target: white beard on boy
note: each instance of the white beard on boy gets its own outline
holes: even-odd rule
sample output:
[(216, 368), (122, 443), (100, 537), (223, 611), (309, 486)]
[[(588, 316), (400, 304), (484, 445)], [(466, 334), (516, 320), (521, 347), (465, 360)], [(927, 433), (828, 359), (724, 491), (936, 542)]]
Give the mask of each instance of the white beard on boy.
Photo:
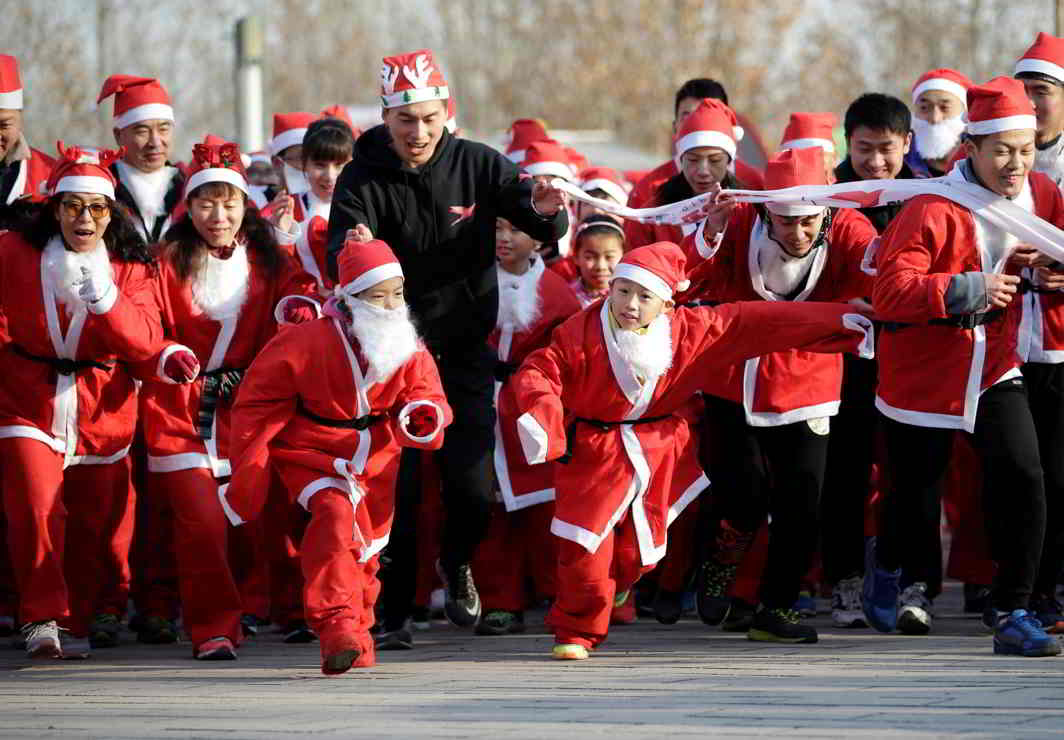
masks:
[(416, 329), (409, 315), (409, 308), (405, 305), (392, 309), (386, 309), (351, 296), (344, 296), (343, 300), (351, 314), (352, 322), (347, 328), (349, 336), (357, 342), (359, 350), (370, 366), (365, 379), (371, 384), (386, 381), (413, 356), (421, 346)]
[(192, 295), (197, 305), (213, 320), (221, 321), (238, 315), (247, 297), (250, 269), (246, 246), (238, 244), (228, 259), (223, 260), (214, 256), (208, 251), (197, 273), (192, 280)]
[(673, 351), (671, 340), (671, 327), (668, 315), (662, 312), (648, 327), (644, 334), (618, 328), (614, 332), (614, 338), (622, 356), (637, 377), (644, 383), (654, 382), (668, 371), (672, 365)]
[(78, 294), (78, 284), (83, 280), (82, 267), (87, 268), (91, 274), (113, 274), (109, 253), (102, 239), (97, 243), (95, 248), (88, 252), (75, 252), (66, 248), (61, 237), (57, 235), (50, 240), (44, 250), (44, 259), (47, 272), (51, 277), (56, 297), (65, 308), (68, 315), (72, 315), (78, 308), (84, 307), (84, 302)]

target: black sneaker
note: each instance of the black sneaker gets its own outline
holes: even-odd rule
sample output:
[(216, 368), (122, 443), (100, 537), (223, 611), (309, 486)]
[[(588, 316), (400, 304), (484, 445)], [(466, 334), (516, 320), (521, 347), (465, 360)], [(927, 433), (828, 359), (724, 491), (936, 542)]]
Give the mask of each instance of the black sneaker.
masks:
[(728, 594), (737, 570), (737, 565), (720, 563), (713, 560), (707, 560), (699, 569), (696, 592), (696, 610), (703, 623), (710, 626), (720, 625), (728, 616), (732, 601)]
[(815, 628), (801, 623), (801, 618), (796, 610), (782, 608), (762, 609), (755, 614), (748, 632), (748, 639), (753, 641), (776, 642), (792, 644), (814, 643), (818, 642), (818, 634)]
[(245, 637), (253, 637), (257, 635), (261, 629), (269, 624), (269, 620), (264, 619), (252, 614), (243, 614), (240, 619), (242, 635)]
[(160, 616), (146, 616), (141, 623), (137, 636), (138, 642), (145, 644), (170, 644), (178, 641), (178, 635), (175, 625), (169, 620)]
[(287, 644), (305, 644), (314, 642), (317, 638), (316, 634), (311, 630), (306, 622), (302, 620), (294, 620), (286, 625), (284, 629), (283, 642)]
[(409, 650), (413, 648), (413, 636), (411, 631), (406, 625), (398, 629), (383, 631), (375, 636), (375, 647), (377, 651)]
[(457, 627), (471, 627), (476, 624), (481, 614), (481, 602), (473, 578), (469, 563), (460, 565), (450, 573), (446, 573), (438, 560), (435, 567), (444, 584), (446, 595), (444, 610), (449, 621)]
[(748, 603), (738, 598), (732, 597), (730, 604), (730, 608), (727, 616), (721, 625), (721, 630), (727, 632), (746, 632), (750, 629), (757, 606)]
[(94, 618), (89, 631), (89, 639), (90, 645), (93, 649), (115, 647), (119, 644), (119, 636), (121, 628), (121, 623), (116, 615), (109, 613), (101, 613)]
[(968, 614), (982, 614), (990, 604), (991, 588), (985, 585), (965, 583), (963, 588), (964, 598), (964, 612)]
[(659, 623), (667, 625), (675, 624), (683, 614), (683, 607), (684, 593), (667, 591), (659, 588), (654, 598), (653, 605), (653, 614)]
[(486, 613), (476, 626), (475, 633), (482, 636), (496, 636), (523, 633), (525, 629), (524, 617), (523, 612), (515, 612), (504, 610), (491, 610)]

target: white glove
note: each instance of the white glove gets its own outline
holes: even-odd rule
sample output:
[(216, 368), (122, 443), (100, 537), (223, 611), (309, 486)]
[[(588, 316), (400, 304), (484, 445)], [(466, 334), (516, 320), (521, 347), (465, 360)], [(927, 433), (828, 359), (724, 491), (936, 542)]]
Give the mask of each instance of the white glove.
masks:
[(109, 274), (92, 273), (87, 267), (81, 266), (82, 277), (73, 284), (77, 286), (79, 296), (87, 305), (90, 311), (99, 314), (107, 313), (113, 305), (117, 297), (117, 288)]

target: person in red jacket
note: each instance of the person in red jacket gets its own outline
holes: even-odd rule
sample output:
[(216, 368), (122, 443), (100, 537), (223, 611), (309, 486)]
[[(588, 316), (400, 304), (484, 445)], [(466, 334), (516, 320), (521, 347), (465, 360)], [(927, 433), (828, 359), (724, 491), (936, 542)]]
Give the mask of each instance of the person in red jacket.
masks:
[(281, 331), (258, 355), (241, 386), (232, 417), (234, 473), (230, 484), (219, 489), (222, 505), (233, 525), (255, 518), (262, 510), (273, 464), (293, 501), (307, 509), (311, 516), (300, 546), (307, 622), (320, 638), (323, 674), (332, 675), (375, 664), (374, 642), (370, 634), (379, 584), (376, 578), (379, 552), (388, 542), (393, 516), (400, 447), (439, 449), (453, 414), (446, 401), (434, 361), (417, 336), (403, 297), (403, 273), (396, 258), (384, 241), (349, 242), (339, 256), (339, 286), (332, 316)]
[(30, 147), (24, 134), (22, 112), (24, 105), (22, 84), (20, 80), (17, 59), (13, 56), (0, 54), (0, 228), (6, 228), (14, 223), (9, 220), (15, 216), (11, 206), (21, 199), (40, 200), (45, 196), (41, 191), (54, 165), (54, 159)]
[[(1044, 542), (1047, 503), (1037, 434), (1028, 402), (1017, 344), (1022, 310), (1014, 258), (1018, 240), (970, 210), (944, 198), (928, 195), (909, 200), (883, 236), (872, 298), (878, 317), (889, 324), (880, 342), (880, 370), (876, 404), (884, 418), (890, 485), (877, 538), (869, 541), (863, 599), (864, 613), (873, 627), (887, 633), (899, 625), (898, 598), (902, 569), (911, 582), (930, 566), (925, 552), (911, 546), (909, 531), (937, 516), (940, 489), (955, 429), (968, 433), (982, 460), (984, 505), (989, 543), (998, 568), (985, 623), (994, 630), (994, 652), (1032, 657), (1058, 655), (1061, 648), (1028, 610)], [(1064, 224), (1064, 206), (1059, 189), (1045, 175), (1031, 172), (1035, 154), (1035, 114), (1020, 81), (1001, 77), (967, 90), (968, 124), (967, 158), (948, 174), (962, 186), (997, 195), (1054, 224)], [(919, 616), (930, 630), (930, 603)]]
[(231, 401), (247, 367), (276, 331), (279, 322), (315, 318), (308, 305), (280, 299), (293, 294), (307, 295), (314, 291), (314, 280), (278, 248), (268, 223), (253, 209), (246, 209), (248, 188), (236, 145), (196, 145), (192, 173), (188, 180), (185, 216), (168, 231), (160, 251), (159, 293), (167, 341), (148, 366), (153, 378), (143, 386), (143, 420), (149, 470), (153, 475), (152, 494), (166, 497), (174, 511), (174, 537), (184, 624), (197, 659), (234, 659), (241, 636), (241, 602), (227, 560), (226, 520), (216, 494), (219, 480), (231, 475), (229, 454)]
[(47, 183), (49, 198), (24, 230), (8, 232), (0, 240), (0, 309), (6, 321), (6, 337), (0, 349), (5, 378), (0, 387), (0, 486), (9, 526), (10, 554), (20, 596), (20, 619), (29, 657), (85, 658), (89, 655), (88, 629), (100, 599), (105, 567), (102, 556), (111, 539), (117, 510), (126, 505), (130, 483), (129, 451), (136, 417), (136, 387), (127, 367), (154, 355), (163, 338), (152, 282), (154, 261), (115, 201), (115, 180), (107, 168), (121, 154), (107, 150), (94, 154), (60, 146), (60, 158)]

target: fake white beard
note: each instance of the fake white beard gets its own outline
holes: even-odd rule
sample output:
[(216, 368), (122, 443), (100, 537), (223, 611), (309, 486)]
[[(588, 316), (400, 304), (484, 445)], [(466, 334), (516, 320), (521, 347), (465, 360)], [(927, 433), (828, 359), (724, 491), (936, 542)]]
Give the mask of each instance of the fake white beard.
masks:
[(666, 373), (672, 365), (673, 355), (670, 320), (667, 314), (661, 313), (648, 327), (646, 333), (642, 334), (619, 328), (614, 331), (614, 337), (621, 354), (636, 376), (645, 382), (653, 382)]
[(786, 253), (780, 245), (769, 236), (767, 228), (762, 228), (754, 235), (751, 247), (757, 250), (757, 261), (762, 273), (764, 284), (767, 289), (778, 296), (787, 297), (797, 292), (800, 286), (804, 285), (813, 264), (816, 250), (812, 250), (804, 257), (794, 257)]
[(915, 144), (917, 151), (924, 159), (934, 160), (943, 159), (950, 155), (960, 141), (960, 137), (965, 129), (965, 122), (961, 116), (943, 120), (936, 124), (931, 124), (924, 120), (914, 116), (912, 120), (912, 126)]
[(540, 317), (541, 303), (538, 287), (542, 270), (529, 269), (524, 275), (514, 275), (497, 266), (499, 293), (499, 308), (496, 326), (500, 328), (511, 328), (516, 332), (525, 331)]
[(57, 299), (64, 305), (68, 315), (72, 315), (75, 310), (85, 306), (73, 282), (82, 280), (81, 268), (85, 267), (93, 274), (98, 274), (104, 271), (114, 276), (107, 249), (101, 238), (93, 250), (86, 252), (74, 252), (66, 248), (61, 236), (57, 235), (46, 244), (43, 257), (47, 272), (51, 277)]
[(228, 259), (222, 260), (208, 253), (197, 275), (193, 278), (191, 290), (195, 302), (212, 320), (221, 321), (238, 315), (247, 297), (250, 269), (246, 246), (238, 244)]
[(358, 343), (360, 351), (369, 364), (367, 379), (370, 383), (385, 382), (412, 357), (420, 345), (416, 329), (409, 317), (409, 311), (406, 305), (393, 309), (384, 309), (352, 296), (344, 296), (343, 301), (352, 315), (352, 323), (347, 329), (349, 335)]
[(147, 173), (130, 166), (124, 162), (118, 160), (117, 165), (121, 180), (130, 192), (145, 223), (149, 230), (153, 229), (156, 219), (165, 213), (165, 197), (175, 170), (171, 167), (165, 166), (156, 171)]

